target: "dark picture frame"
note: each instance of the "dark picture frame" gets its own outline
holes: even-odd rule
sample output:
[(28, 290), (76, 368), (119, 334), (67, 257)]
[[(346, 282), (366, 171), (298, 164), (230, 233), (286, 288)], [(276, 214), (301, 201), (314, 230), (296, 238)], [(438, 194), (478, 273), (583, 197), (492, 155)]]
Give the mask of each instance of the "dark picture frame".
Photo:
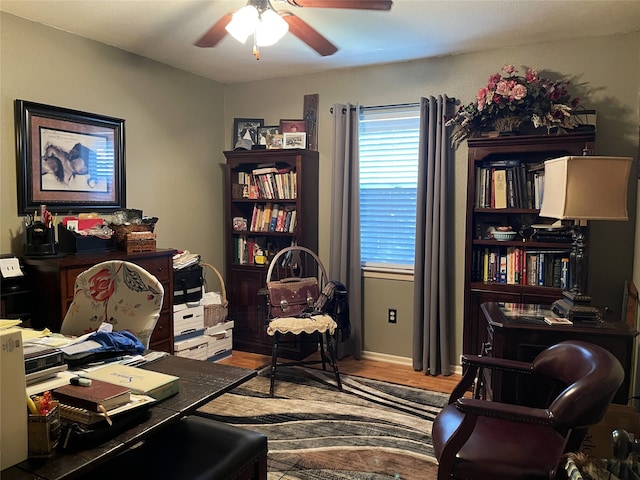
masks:
[(233, 130), (232, 149), (236, 146), (237, 142), (242, 139), (246, 139), (250, 140), (252, 145), (258, 145), (258, 129), (264, 126), (264, 119), (236, 118), (234, 120)]
[(272, 136), (280, 134), (280, 129), (279, 125), (273, 125), (269, 126), (263, 126), (258, 128), (258, 145), (265, 145), (268, 149), (271, 142)]
[(43, 205), (51, 212), (85, 212), (89, 211), (106, 212), (126, 208), (124, 120), (117, 118), (22, 100), (15, 100), (15, 122), (18, 184), (18, 215), (32, 213)]
[(297, 133), (306, 132), (306, 123), (304, 119), (280, 119), (280, 133), (284, 134), (285, 133)]

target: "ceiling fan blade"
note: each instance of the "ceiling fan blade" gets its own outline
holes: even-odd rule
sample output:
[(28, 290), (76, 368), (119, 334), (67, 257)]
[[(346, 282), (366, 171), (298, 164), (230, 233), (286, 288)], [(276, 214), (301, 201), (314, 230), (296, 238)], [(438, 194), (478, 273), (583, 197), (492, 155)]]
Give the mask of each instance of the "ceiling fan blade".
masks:
[(205, 48), (210, 47), (214, 47), (217, 43), (221, 41), (227, 33), (225, 28), (230, 22), (232, 18), (232, 13), (228, 13), (219, 20), (198, 40), (195, 43), (196, 46)]
[(299, 7), (320, 8), (331, 8), (354, 9), (379, 10), (390, 10), (392, 5), (392, 0), (285, 0), (291, 5)]
[(289, 12), (284, 12), (280, 11), (279, 13), (289, 26), (289, 32), (296, 36), (322, 56), (329, 56), (333, 54), (339, 49), (307, 23), (298, 17)]

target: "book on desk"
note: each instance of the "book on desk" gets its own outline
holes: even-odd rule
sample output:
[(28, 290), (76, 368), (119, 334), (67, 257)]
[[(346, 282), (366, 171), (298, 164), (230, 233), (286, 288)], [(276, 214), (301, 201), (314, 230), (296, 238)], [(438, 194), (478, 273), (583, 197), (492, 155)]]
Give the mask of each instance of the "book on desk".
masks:
[(84, 376), (96, 380), (101, 380), (130, 388), (133, 393), (149, 395), (158, 401), (179, 393), (179, 377), (149, 370), (142, 369), (116, 363), (112, 363), (88, 372)]
[(130, 400), (131, 389), (117, 384), (99, 380), (92, 380), (90, 385), (85, 386), (68, 384), (57, 388), (53, 390), (53, 398), (63, 404), (88, 410), (94, 412), (102, 412), (107, 411), (128, 403)]

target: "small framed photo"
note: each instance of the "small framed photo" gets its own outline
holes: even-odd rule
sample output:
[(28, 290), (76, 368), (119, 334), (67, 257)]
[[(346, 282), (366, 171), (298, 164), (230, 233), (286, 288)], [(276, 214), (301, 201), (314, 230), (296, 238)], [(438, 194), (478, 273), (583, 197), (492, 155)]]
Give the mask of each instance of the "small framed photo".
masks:
[(283, 135), (281, 134), (275, 134), (270, 137), (270, 141), (268, 145), (267, 146), (268, 149), (282, 149), (283, 147)]
[(235, 147), (239, 140), (249, 140), (253, 146), (258, 144), (258, 129), (264, 125), (264, 119), (235, 118), (234, 121), (233, 132), (232, 149)]
[(280, 133), (284, 134), (285, 133), (295, 133), (306, 132), (306, 123), (304, 119), (280, 119)]
[(266, 146), (266, 148), (269, 148), (270, 141), (272, 136), (280, 134), (280, 127), (276, 125), (277, 126), (264, 126), (258, 128), (258, 144)]
[(283, 135), (283, 148), (288, 149), (306, 149), (306, 132), (285, 132)]

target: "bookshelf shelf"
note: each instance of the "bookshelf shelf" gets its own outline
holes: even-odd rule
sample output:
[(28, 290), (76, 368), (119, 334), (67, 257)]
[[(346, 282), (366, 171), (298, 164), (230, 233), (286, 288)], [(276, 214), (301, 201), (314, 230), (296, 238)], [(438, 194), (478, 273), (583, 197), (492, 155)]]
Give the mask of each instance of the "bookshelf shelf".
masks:
[[(298, 149), (277, 150), (244, 150), (223, 152), (226, 158), (225, 233), (226, 283), (229, 306), (229, 318), (235, 320), (234, 337), (234, 349), (263, 354), (271, 354), (272, 346), (271, 338), (266, 335), (263, 289), (265, 285), (267, 263), (261, 264), (255, 262), (256, 255), (265, 255), (267, 262), (281, 249), (293, 244), (302, 245), (317, 252), (318, 246), (318, 177), (319, 171), (318, 152)], [(290, 347), (283, 355), (293, 359), (300, 359), (310, 355), (309, 344), (297, 344)]]
[[(468, 140), (468, 167), (467, 216), (465, 240), (465, 276), (464, 287), (465, 303), (463, 345), (464, 353), (481, 354), (488, 339), (485, 323), (479, 306), (485, 302), (501, 302), (549, 304), (561, 297), (561, 283), (566, 281), (570, 275), (567, 262), (571, 248), (571, 242), (542, 241), (548, 238), (537, 240), (521, 233), (532, 225), (546, 222), (539, 217), (539, 208), (544, 188), (543, 180), (545, 160), (559, 156), (593, 154), (595, 133), (576, 133), (563, 135), (535, 135), (487, 138), (473, 138)], [(498, 241), (491, 237), (492, 228), (509, 225), (518, 234), (514, 240)]]

